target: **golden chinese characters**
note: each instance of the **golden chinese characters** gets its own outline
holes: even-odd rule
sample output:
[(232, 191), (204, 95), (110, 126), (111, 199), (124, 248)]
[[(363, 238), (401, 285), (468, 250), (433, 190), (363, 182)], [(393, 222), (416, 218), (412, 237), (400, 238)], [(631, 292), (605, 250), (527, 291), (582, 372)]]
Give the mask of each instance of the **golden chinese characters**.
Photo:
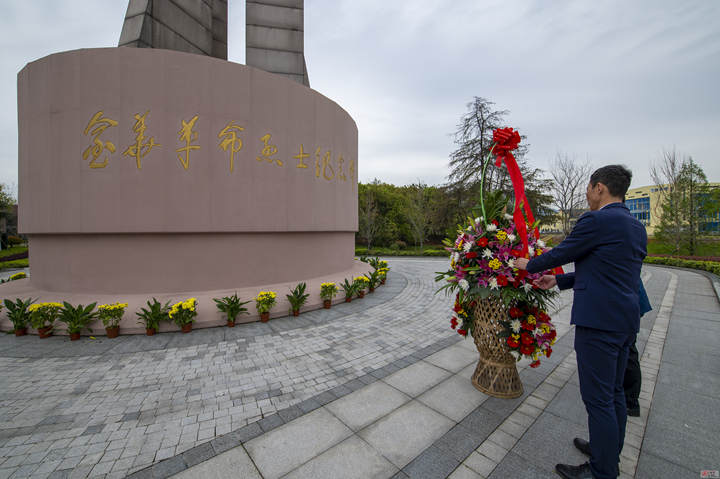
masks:
[(268, 133), (259, 139), (263, 142), (264, 147), (263, 148), (260, 156), (255, 159), (258, 161), (262, 161), (264, 160), (271, 163), (274, 161), (276, 162), (278, 166), (283, 166), (283, 162), (276, 158), (271, 157), (276, 154), (278, 150), (276, 146), (269, 143), (272, 135)]
[(219, 147), (226, 151), (230, 148), (230, 172), (233, 172), (234, 168), (234, 154), (242, 149), (243, 144), (241, 139), (238, 138), (237, 133), (244, 131), (244, 128), (234, 124), (232, 120), (218, 133), (218, 138), (223, 139), (219, 145)]
[(147, 111), (143, 116), (138, 113), (134, 115), (136, 121), (133, 130), (136, 134), (135, 143), (131, 145), (123, 152), (123, 156), (130, 156), (136, 158), (136, 164), (138, 169), (141, 169), (141, 159), (150, 152), (150, 151), (154, 146), (162, 146), (154, 141), (154, 137), (150, 137), (147, 142), (143, 143), (145, 139), (144, 135), (146, 128), (145, 121), (149, 111)]
[(85, 149), (82, 155), (83, 160), (87, 160), (89, 156), (93, 156), (89, 164), (90, 168), (102, 168), (107, 167), (109, 155), (105, 155), (103, 162), (98, 162), (98, 159), (106, 148), (111, 154), (116, 151), (115, 145), (109, 141), (104, 142), (100, 139), (100, 135), (108, 128), (118, 126), (118, 121), (103, 117), (103, 111), (98, 111), (90, 120), (84, 131), (84, 135), (90, 135), (94, 138), (92, 144)]
[(196, 150), (200, 149), (200, 146), (190, 144), (197, 140), (198, 133), (193, 130), (195, 124), (198, 119), (198, 115), (196, 115), (188, 122), (181, 120), (182, 126), (181, 130), (178, 132), (180, 140), (185, 142), (185, 146), (176, 150), (177, 153), (185, 152), (185, 158), (178, 154), (178, 158), (186, 171), (189, 167), (189, 155), (191, 150)]

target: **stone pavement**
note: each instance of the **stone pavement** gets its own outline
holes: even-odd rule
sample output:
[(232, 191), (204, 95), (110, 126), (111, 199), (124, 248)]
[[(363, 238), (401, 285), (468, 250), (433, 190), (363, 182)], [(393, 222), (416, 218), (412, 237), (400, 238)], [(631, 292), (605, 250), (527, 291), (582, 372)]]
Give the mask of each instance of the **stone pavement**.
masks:
[[(182, 477), (450, 477), (457, 478), (556, 477), (552, 468), (557, 461), (582, 462), (585, 458), (571, 446), (572, 437), (587, 435), (586, 417), (579, 395), (569, 319), (570, 292), (564, 292), (553, 316), (561, 336), (551, 357), (535, 370), (520, 362), (525, 394), (514, 401), (489, 398), (474, 389), (468, 381), (478, 357), (471, 340), (462, 341), (449, 327), (450, 299), (434, 293), (433, 273), (446, 267), (445, 259), (390, 259), (392, 270), (387, 284), (362, 300), (267, 323), (195, 331), (188, 335), (168, 333), (153, 337), (135, 336), (70, 343), (64, 338), (0, 337), (0, 477)], [(720, 455), (712, 436), (720, 429), (720, 412), (717, 340), (720, 332), (720, 306), (706, 277), (682, 270), (646, 267), (643, 274), (654, 310), (643, 318), (638, 342), (643, 368), (642, 416), (630, 422), (621, 464), (623, 477), (699, 477), (700, 471), (720, 469)]]

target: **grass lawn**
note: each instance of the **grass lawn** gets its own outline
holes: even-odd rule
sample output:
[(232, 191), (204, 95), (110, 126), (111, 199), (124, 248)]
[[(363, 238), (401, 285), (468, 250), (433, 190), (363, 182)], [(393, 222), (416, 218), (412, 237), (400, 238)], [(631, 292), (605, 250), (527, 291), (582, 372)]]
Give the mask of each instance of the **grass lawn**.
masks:
[(0, 251), (0, 258), (20, 253), (23, 253), (28, 251), (28, 247), (26, 246), (14, 246), (14, 247)]
[[(720, 239), (714, 238), (701, 238), (698, 242), (697, 249), (693, 256), (720, 256)], [(649, 255), (658, 254), (674, 254), (672, 246), (666, 243), (663, 243), (651, 237), (648, 241), (647, 250)], [(687, 250), (681, 250), (680, 255), (688, 255)]]

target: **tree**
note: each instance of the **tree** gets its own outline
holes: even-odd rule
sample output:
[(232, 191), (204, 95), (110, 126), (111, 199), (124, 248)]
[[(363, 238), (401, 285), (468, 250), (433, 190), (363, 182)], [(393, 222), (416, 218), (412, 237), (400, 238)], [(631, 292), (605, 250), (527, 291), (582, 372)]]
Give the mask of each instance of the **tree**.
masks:
[(411, 231), (416, 246), (419, 244), (422, 251), (424, 241), (427, 236), (431, 213), (428, 210), (427, 185), (419, 181), (418, 183), (408, 187), (408, 196), (406, 216), (411, 227)]
[(579, 211), (585, 203), (586, 199), (585, 193), (591, 170), (591, 165), (587, 162), (580, 164), (566, 154), (562, 155), (559, 151), (550, 166), (551, 180), (550, 189), (552, 193), (552, 203), (558, 213), (563, 235), (567, 236), (572, 228), (572, 220), (576, 218)]
[(380, 225), (377, 206), (375, 199), (374, 191), (366, 186), (362, 188), (363, 184), (359, 184), (359, 192), (361, 197), (359, 203), (359, 228), (358, 235), (366, 241), (368, 251), (371, 247), (372, 241), (379, 229)]
[(658, 185), (661, 199), (659, 206), (660, 220), (656, 235), (661, 240), (671, 245), (674, 254), (680, 254), (684, 248), (690, 256), (696, 253), (702, 223), (711, 215), (716, 214), (719, 206), (716, 194), (708, 187), (706, 175), (700, 166), (690, 157), (680, 157), (674, 149), (670, 151), (664, 151), (660, 163), (651, 167), (651, 175), (654, 182)]

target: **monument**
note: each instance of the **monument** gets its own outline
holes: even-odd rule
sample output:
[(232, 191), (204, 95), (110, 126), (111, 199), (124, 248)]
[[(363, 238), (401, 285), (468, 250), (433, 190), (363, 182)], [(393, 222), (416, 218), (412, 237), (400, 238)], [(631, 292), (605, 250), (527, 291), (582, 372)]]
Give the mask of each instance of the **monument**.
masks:
[[(273, 289), (282, 300), (288, 287), (307, 281), (311, 308), (320, 306), (320, 282), (341, 280), (366, 271), (365, 265), (353, 260), (357, 213), (357, 127), (349, 114), (331, 100), (310, 88), (303, 53), (302, 0), (248, 2), (248, 66), (227, 62), (227, 2), (220, 0), (130, 0), (118, 48), (79, 49), (50, 55), (26, 65), (18, 75), (19, 169), (20, 232), (28, 235), (31, 258), (30, 278), (3, 285), (3, 297), (34, 297), (42, 301), (99, 302), (123, 301), (130, 304), (120, 329), (124, 332), (141, 332), (133, 313), (152, 296), (174, 300), (195, 296), (200, 301), (198, 327), (223, 324), (211, 298), (236, 292), (247, 301), (261, 290)], [(287, 314), (282, 301), (273, 311), (274, 316)], [(0, 329), (12, 328), (4, 318)]]

